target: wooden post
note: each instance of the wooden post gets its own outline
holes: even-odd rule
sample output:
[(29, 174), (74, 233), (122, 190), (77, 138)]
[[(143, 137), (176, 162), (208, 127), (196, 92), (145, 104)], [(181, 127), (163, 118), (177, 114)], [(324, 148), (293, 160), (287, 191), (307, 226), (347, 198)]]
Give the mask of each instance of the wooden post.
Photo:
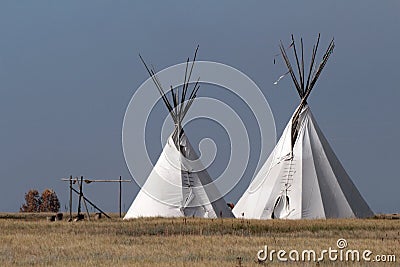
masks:
[(83, 196), (82, 192), (83, 178), (83, 176), (81, 176), (81, 181), (79, 185), (79, 193), (78, 208), (78, 218), (80, 218), (81, 212), (81, 204), (82, 194)]
[(122, 205), (121, 207), (122, 203), (122, 181), (121, 183), (122, 178), (123, 177), (119, 176), (119, 216), (121, 219), (122, 215)]
[[(85, 206), (86, 211), (88, 218), (89, 222), (90, 220), (90, 214), (86, 203), (85, 198), (84, 199), (83, 197), (83, 202)], [(82, 195), (84, 197), (83, 192)]]
[(70, 177), (70, 194), (69, 198), (70, 196), (69, 203), (70, 219), (72, 222), (72, 174)]

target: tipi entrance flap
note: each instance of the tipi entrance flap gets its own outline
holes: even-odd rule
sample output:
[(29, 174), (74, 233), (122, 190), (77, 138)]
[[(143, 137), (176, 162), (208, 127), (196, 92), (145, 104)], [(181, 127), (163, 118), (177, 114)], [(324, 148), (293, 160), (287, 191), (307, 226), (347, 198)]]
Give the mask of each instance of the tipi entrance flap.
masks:
[(291, 209), (290, 204), (290, 199), (288, 195), (284, 194), (281, 195), (279, 195), (275, 202), (274, 206), (272, 210), (271, 218), (274, 219), (278, 218), (281, 219), (287, 219), (294, 209)]

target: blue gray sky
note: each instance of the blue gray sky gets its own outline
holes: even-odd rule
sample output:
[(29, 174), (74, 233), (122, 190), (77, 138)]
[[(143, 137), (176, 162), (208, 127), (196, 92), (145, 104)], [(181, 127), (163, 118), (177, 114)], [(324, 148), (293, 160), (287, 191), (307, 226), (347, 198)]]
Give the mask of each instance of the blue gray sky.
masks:
[[(362, 194), (375, 212), (399, 212), (400, 194), (400, 179), (397, 171), (400, 129), (398, 115), (400, 92), (398, 83), (400, 35), (400, 1), (254, 1), (250, 2), (236, 1), (203, 1), (190, 4), (186, 1), (165, 1), (158, 3), (147, 1), (0, 1), (0, 182), (0, 211), (18, 211), (26, 191), (34, 187), (40, 191), (48, 187), (55, 189), (60, 198), (63, 212), (68, 199), (68, 188), (59, 178), (74, 175), (98, 178), (131, 178), (123, 157), (121, 135), (124, 112), (134, 92), (148, 76), (138, 58), (139, 52), (160, 69), (182, 62), (200, 45), (199, 60), (210, 60), (230, 65), (246, 73), (263, 91), (273, 111), (279, 137), (299, 100), (288, 76), (277, 87), (272, 84), (285, 70), (281, 62), (273, 65), (273, 55), (277, 53), (279, 41), (290, 42), (290, 34), (304, 38), (306, 47), (310, 50), (318, 34), (322, 33), (321, 47), (326, 48), (331, 38), (335, 38), (336, 48), (309, 99), (309, 103), (320, 126), (334, 150)], [(86, 186), (88, 197), (106, 211), (117, 211), (117, 184)], [(126, 211), (139, 188), (132, 183), (124, 185), (123, 203)], [(248, 175), (225, 199), (235, 203), (252, 178)], [(155, 159), (162, 149), (160, 143), (150, 151)]]

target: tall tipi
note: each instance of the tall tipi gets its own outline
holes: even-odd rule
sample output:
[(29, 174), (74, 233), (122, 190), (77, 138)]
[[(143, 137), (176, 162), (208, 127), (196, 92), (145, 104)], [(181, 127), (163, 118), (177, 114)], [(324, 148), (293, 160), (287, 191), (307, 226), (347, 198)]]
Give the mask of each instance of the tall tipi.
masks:
[(149, 69), (143, 59), (141, 59), (158, 90), (174, 122), (175, 126), (173, 133), (169, 137), (165, 146), (158, 160), (143, 186), (130, 207), (124, 218), (128, 219), (142, 217), (179, 217), (183, 216), (212, 218), (223, 217), (234, 217), (232, 212), (220, 194), (209, 175), (200, 162), (197, 161), (198, 157), (192, 147), (181, 126), (182, 121), (196, 97), (196, 94), (200, 86), (196, 82), (189, 95), (189, 83), (197, 52), (198, 46), (192, 62), (187, 61), (184, 83), (180, 95), (178, 87), (175, 89), (171, 87), (171, 96), (167, 95), (161, 85), (155, 73), (154, 69)]
[(293, 36), (290, 47), (293, 48), (296, 61), (299, 80), (297, 78), (282, 43), (280, 45), (281, 53), (301, 100), (299, 105), (287, 125), (280, 139), (269, 157), (238, 202), (233, 211), (236, 217), (240, 217), (260, 219), (272, 219), (276, 218), (287, 219), (367, 217), (372, 216), (373, 213), (351, 180), (333, 151), (314, 118), (308, 105), (307, 100), (319, 76), (334, 48), (334, 41), (332, 40), (319, 66), (313, 72), (320, 36), (315, 46), (314, 46), (307, 80), (304, 73), (303, 43), (301, 39), (301, 64), (299, 61)]

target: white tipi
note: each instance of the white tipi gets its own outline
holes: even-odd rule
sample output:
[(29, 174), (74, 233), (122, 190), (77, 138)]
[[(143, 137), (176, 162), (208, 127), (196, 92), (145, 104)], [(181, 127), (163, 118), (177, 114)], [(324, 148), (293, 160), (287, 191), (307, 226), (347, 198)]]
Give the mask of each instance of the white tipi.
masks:
[(198, 46), (188, 74), (189, 58), (186, 67), (185, 79), (180, 97), (179, 90), (171, 88), (172, 101), (169, 100), (155, 74), (154, 70), (148, 68), (145, 62), (141, 59), (159, 91), (164, 102), (167, 107), (175, 125), (174, 131), (168, 139), (166, 144), (158, 160), (149, 176), (127, 212), (124, 219), (128, 219), (142, 217), (179, 217), (183, 216), (212, 218), (223, 217), (234, 217), (232, 212), (223, 199), (220, 194), (209, 175), (202, 165), (185, 134), (181, 126), (182, 121), (193, 102), (200, 86), (196, 83), (188, 99), (185, 98), (188, 91), (190, 78), (196, 57)]
[(334, 41), (332, 40), (317, 70), (311, 76), (320, 37), (314, 47), (309, 74), (305, 85), (303, 50), (303, 43), (301, 39), (301, 66), (298, 59), (294, 40), (292, 35), (292, 43), (300, 77), (299, 82), (292, 68), (282, 43), (280, 47), (282, 55), (301, 99), (300, 104), (294, 113), (273, 151), (233, 210), (236, 217), (240, 217), (260, 219), (272, 219), (277, 218), (286, 219), (368, 217), (373, 215), (373, 213), (340, 163), (317, 124), (307, 104), (307, 99), (321, 72), (334, 48)]

